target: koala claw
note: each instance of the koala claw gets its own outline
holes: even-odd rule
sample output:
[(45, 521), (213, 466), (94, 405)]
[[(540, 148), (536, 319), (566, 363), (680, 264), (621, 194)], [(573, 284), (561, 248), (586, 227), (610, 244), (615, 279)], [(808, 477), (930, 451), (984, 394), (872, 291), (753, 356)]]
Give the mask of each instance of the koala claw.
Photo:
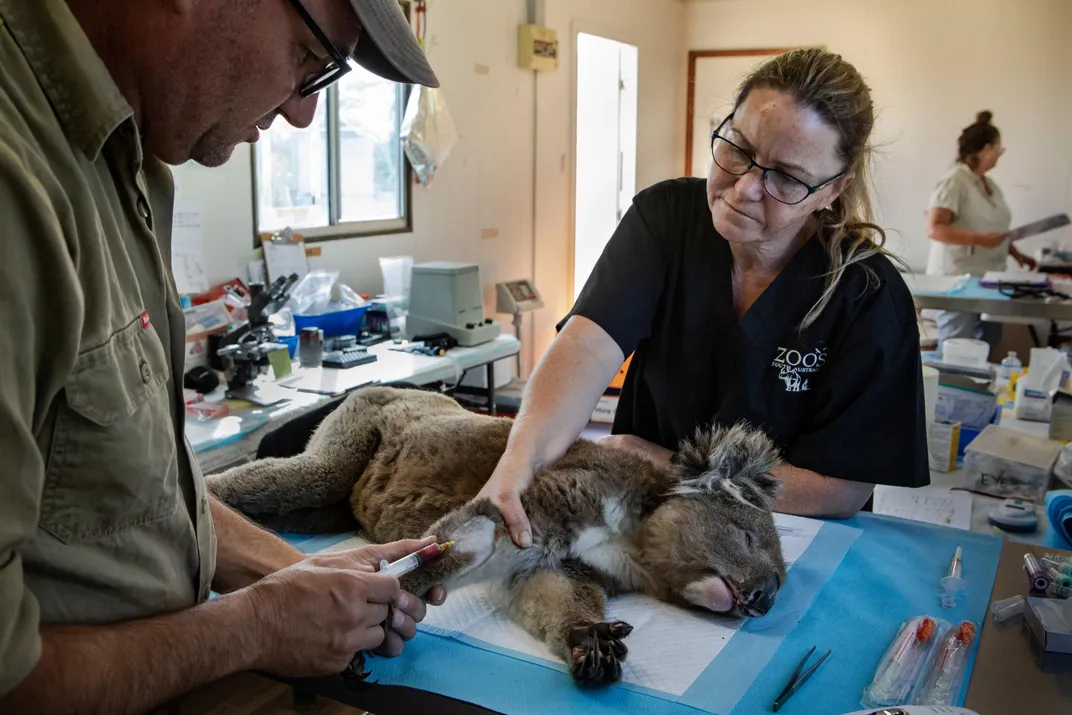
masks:
[(621, 661), (627, 656), (627, 646), (621, 641), (633, 631), (632, 625), (618, 621), (611, 623), (596, 623), (575, 626), (569, 630), (568, 641), (570, 648), (570, 672), (576, 680), (583, 683), (604, 684), (612, 684), (618, 682), (622, 675)]

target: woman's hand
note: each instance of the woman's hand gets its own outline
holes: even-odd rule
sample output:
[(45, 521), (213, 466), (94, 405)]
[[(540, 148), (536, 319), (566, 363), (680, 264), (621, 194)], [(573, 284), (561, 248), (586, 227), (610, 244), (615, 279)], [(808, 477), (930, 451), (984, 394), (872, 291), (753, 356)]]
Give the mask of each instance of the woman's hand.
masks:
[(1024, 254), (1010, 244), (1009, 251), (1011, 257), (1023, 268), (1030, 270), (1035, 270), (1038, 266), (1037, 261)]
[(621, 435), (609, 435), (602, 438), (598, 441), (599, 444), (625, 450), (646, 458), (660, 466), (665, 466), (669, 465), (673, 452), (666, 448), (633, 435), (623, 434)]
[(1006, 234), (1004, 233), (992, 232), (990, 233), (980, 233), (976, 234), (976, 241), (977, 245), (987, 248), (994, 248), (1000, 245), (1005, 240)]
[(487, 497), (500, 510), (513, 541), (520, 548), (528, 548), (532, 544), (531, 527), (519, 497), (531, 483), (534, 475), (534, 470), (531, 460), (516, 455), (508, 449), (500, 460), (492, 475), (478, 494), (476, 498)]

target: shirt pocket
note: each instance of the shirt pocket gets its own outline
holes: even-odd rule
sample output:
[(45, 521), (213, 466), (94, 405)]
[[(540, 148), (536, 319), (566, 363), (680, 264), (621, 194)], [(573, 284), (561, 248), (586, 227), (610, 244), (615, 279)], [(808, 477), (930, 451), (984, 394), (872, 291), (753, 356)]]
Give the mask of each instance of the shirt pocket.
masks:
[(178, 506), (176, 443), (168, 387), (170, 372), (166, 354), (156, 332), (139, 317), (104, 343), (79, 355), (64, 388), (65, 399), (59, 400), (42, 499), (40, 526), (64, 543), (77, 543), (114, 535), (174, 514)]

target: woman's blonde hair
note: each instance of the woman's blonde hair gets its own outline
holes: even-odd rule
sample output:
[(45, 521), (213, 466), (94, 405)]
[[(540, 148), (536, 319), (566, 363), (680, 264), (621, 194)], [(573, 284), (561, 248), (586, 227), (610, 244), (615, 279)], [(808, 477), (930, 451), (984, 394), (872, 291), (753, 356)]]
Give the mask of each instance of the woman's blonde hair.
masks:
[[(818, 49), (800, 49), (787, 52), (761, 65), (746, 78), (739, 89), (735, 109), (739, 108), (754, 89), (770, 89), (790, 94), (799, 106), (812, 109), (839, 134), (838, 154), (845, 164), (845, 174), (854, 173), (855, 178), (829, 207), (818, 212), (818, 238), (826, 250), (829, 268), (823, 293), (802, 320), (799, 329), (803, 331), (813, 324), (828, 304), (849, 267), (878, 254), (894, 258), (885, 250), (886, 233), (874, 223), (870, 187), (870, 137), (874, 123), (874, 108), (869, 89), (859, 72), (839, 55)], [(860, 265), (871, 281), (878, 281), (877, 275), (867, 265)]]

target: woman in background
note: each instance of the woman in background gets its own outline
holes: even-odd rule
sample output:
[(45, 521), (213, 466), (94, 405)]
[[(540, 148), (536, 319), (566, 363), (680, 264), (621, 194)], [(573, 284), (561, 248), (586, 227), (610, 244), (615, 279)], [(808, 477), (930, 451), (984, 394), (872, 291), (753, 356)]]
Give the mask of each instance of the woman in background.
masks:
[[(927, 273), (934, 275), (959, 275), (967, 273), (981, 278), (987, 271), (1002, 271), (1006, 269), (1006, 257), (1011, 256), (1023, 267), (1034, 268), (1035, 262), (1018, 251), (1007, 238), (1012, 216), (1000, 189), (987, 173), (995, 167), (1004, 150), (999, 130), (991, 123), (992, 115), (988, 110), (977, 114), (976, 122), (964, 129), (958, 140), (958, 155), (956, 163), (938, 182), (930, 198), (927, 220), (928, 236), (933, 239)], [(993, 349), (1001, 338), (1001, 324), (980, 321), (980, 314), (951, 311), (936, 311), (940, 345), (949, 338), (971, 338), (985, 340)]]

